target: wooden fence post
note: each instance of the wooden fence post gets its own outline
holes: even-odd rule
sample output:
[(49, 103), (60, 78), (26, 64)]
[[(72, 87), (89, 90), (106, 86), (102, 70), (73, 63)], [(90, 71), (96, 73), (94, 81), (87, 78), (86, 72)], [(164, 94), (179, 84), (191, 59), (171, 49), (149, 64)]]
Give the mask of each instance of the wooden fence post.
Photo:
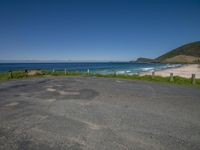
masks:
[(152, 79), (154, 79), (155, 75), (155, 71), (153, 71), (152, 74)]
[(26, 79), (28, 76), (28, 70), (26, 68), (24, 72), (25, 74)]
[(193, 86), (196, 82), (195, 81), (195, 74), (192, 74), (191, 81), (192, 79), (192, 81)]
[(170, 73), (170, 82), (173, 82), (174, 81), (173, 74), (174, 73)]
[(9, 71), (9, 78), (11, 78), (12, 80), (13, 76), (12, 71)]

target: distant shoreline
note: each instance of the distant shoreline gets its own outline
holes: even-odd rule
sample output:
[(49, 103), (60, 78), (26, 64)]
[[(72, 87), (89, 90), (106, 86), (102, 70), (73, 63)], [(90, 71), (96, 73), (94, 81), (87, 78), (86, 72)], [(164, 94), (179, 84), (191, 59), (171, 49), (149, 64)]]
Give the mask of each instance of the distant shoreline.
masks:
[(192, 74), (196, 74), (196, 78), (200, 78), (200, 64), (162, 64), (136, 63), (132, 63), (128, 62), (124, 63), (117, 63), (111, 62), (113, 63), (87, 63), (89, 64), (81, 63), (50, 63), (42, 63), (38, 65), (39, 64), (31, 63), (23, 63), (17, 64), (19, 63), (9, 64), (0, 64), (0, 72), (3, 73), (7, 73), (10, 71), (14, 71), (35, 70), (45, 70), (51, 72), (58, 71), (77, 72), (84, 73), (88, 73), (88, 69), (91, 74), (103, 74), (132, 75), (152, 75), (153, 70), (154, 71), (156, 75), (164, 77), (169, 77), (171, 72), (175, 75), (173, 76), (178, 76), (186, 78), (190, 78)]

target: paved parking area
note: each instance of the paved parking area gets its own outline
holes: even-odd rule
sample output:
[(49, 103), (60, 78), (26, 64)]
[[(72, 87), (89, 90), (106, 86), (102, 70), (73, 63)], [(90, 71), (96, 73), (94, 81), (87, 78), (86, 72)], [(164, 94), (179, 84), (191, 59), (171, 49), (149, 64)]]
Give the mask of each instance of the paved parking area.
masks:
[(198, 88), (167, 84), (107, 78), (87, 77), (56, 77), (52, 78), (38, 78), (15, 80), (5, 81), (0, 83), (0, 150), (162, 150), (195, 150), (200, 149), (200, 89)]

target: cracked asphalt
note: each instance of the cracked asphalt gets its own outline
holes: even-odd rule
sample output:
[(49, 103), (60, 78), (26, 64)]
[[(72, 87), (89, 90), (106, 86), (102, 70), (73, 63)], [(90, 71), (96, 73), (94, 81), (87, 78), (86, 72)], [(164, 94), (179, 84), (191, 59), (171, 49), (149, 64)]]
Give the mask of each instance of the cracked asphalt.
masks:
[(122, 79), (90, 77), (51, 77), (49, 78), (37, 78), (14, 80), (0, 82), (0, 150), (196, 150), (200, 149), (200, 89), (196, 88), (177, 85), (157, 83), (141, 81), (134, 81)]

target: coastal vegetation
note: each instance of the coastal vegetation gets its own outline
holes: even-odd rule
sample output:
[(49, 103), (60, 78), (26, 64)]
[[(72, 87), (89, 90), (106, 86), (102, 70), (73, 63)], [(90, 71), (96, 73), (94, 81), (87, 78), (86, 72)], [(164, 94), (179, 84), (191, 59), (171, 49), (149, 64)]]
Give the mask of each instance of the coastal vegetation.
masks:
[(28, 74), (26, 72), (22, 71), (13, 71), (11, 76), (10, 72), (4, 72), (0, 73), (0, 80), (4, 80), (19, 79), (25, 78), (42, 77), (47, 77), (66, 76), (80, 76), (87, 77), (89, 76), (102, 77), (119, 78), (133, 80), (141, 80), (148, 81), (159, 82), (175, 84), (189, 85), (192, 86), (200, 87), (200, 79), (196, 79), (196, 81), (195, 85), (193, 85), (191, 79), (181, 77), (177, 76), (174, 76), (173, 81), (170, 81), (170, 77), (166, 77), (156, 76), (152, 77), (151, 75), (146, 75), (142, 76), (138, 75), (118, 74), (95, 74), (91, 73), (75, 72), (71, 72), (57, 71), (53, 72), (48, 70), (40, 70), (38, 71), (34, 71)]
[(147, 63), (145, 62), (152, 63), (200, 63), (200, 41), (196, 41), (198, 42), (194, 42), (187, 44), (184, 45), (174, 49), (154, 59), (144, 58), (138, 58), (136, 62), (142, 63), (141, 62)]

